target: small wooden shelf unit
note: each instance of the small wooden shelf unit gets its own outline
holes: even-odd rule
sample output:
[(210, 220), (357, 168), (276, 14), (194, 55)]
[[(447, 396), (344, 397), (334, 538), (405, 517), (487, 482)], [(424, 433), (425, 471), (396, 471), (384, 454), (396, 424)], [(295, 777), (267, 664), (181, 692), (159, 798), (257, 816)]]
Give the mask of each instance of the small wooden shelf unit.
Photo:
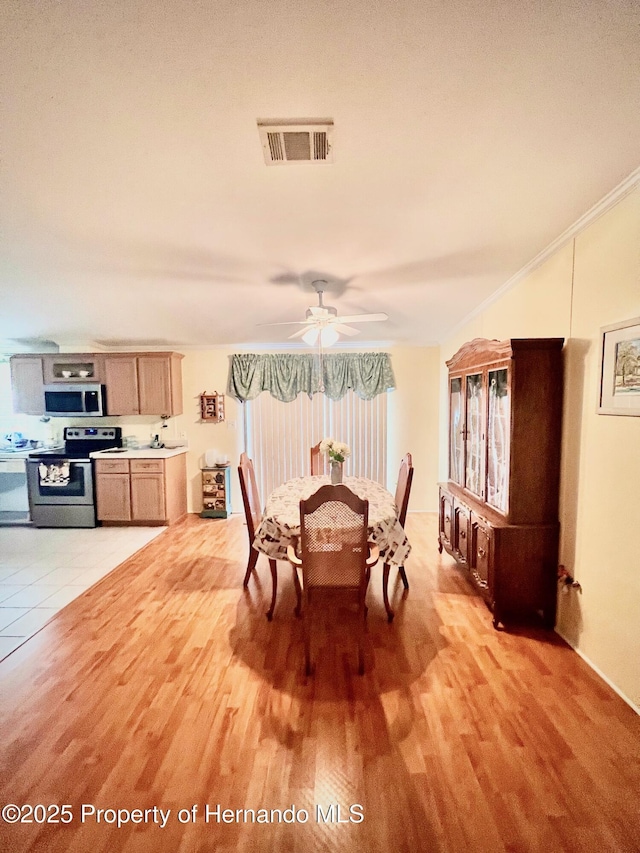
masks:
[(227, 518), (231, 513), (230, 480), (230, 466), (221, 466), (207, 467), (202, 469), (202, 501), (203, 507), (200, 515), (204, 518)]

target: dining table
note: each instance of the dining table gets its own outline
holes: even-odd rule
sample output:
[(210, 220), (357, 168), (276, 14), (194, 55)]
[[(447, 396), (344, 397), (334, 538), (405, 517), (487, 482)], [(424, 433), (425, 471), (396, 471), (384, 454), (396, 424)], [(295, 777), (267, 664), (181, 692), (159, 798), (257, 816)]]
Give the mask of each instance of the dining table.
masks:
[[(273, 490), (267, 499), (262, 519), (254, 538), (253, 547), (273, 560), (287, 560), (287, 549), (289, 545), (298, 548), (301, 529), (300, 518), (300, 501), (307, 499), (321, 487), (332, 483), (329, 475), (315, 475), (290, 479)], [(398, 509), (393, 495), (380, 484), (368, 478), (362, 477), (345, 476), (342, 483), (362, 499), (369, 501), (368, 526), (368, 542), (378, 546), (385, 568), (383, 575), (383, 597), (387, 615), (392, 617), (393, 613), (388, 600), (387, 583), (390, 565), (403, 566), (412, 549), (404, 530), (398, 519)], [(272, 572), (273, 584), (277, 583), (276, 574)], [(297, 586), (299, 607), (299, 590)]]

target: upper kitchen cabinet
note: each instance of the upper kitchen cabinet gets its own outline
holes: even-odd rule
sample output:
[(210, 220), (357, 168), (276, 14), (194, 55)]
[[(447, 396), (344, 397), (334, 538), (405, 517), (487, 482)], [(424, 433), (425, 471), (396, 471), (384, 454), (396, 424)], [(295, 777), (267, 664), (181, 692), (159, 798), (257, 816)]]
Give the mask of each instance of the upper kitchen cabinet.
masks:
[(107, 414), (112, 415), (179, 415), (183, 411), (181, 362), (183, 355), (176, 353), (147, 353), (143, 354), (121, 353), (113, 353), (105, 356), (105, 367), (107, 402)]
[(11, 370), (14, 410), (23, 414), (43, 415), (45, 411), (44, 385), (58, 383), (98, 383), (106, 387), (106, 416), (146, 415), (178, 415), (183, 413), (182, 388), (182, 354), (171, 352), (145, 353), (122, 352), (98, 354), (34, 354), (16, 355), (11, 358)]
[(177, 353), (138, 356), (138, 376), (140, 403), (140, 414), (157, 414), (178, 415), (183, 413), (181, 360), (183, 356)]
[(14, 412), (32, 415), (43, 415), (45, 410), (44, 391), (44, 377), (43, 358), (31, 356), (13, 356), (10, 361), (11, 377)]
[(138, 389), (137, 357), (123, 354), (122, 356), (106, 356), (105, 361), (105, 380), (107, 397), (106, 402), (107, 413), (111, 415), (135, 415), (140, 414), (139, 394)]
[(80, 353), (80, 354), (65, 353), (63, 354), (47, 355), (43, 357), (44, 365), (44, 376), (45, 384), (65, 383), (104, 383), (104, 360), (101, 354)]

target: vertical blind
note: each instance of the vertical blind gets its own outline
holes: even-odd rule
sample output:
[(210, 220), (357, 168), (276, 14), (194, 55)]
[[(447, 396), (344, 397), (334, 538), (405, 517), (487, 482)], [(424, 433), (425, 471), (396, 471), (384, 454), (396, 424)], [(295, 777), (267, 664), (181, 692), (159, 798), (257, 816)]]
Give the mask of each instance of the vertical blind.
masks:
[(369, 400), (363, 400), (351, 391), (335, 402), (320, 392), (310, 397), (301, 393), (293, 402), (282, 402), (265, 392), (243, 404), (247, 452), (253, 460), (262, 504), (274, 488), (291, 478), (308, 475), (310, 471), (310, 448), (327, 436), (349, 444), (352, 453), (344, 465), (345, 475), (367, 477), (385, 485), (386, 475), (387, 421), (387, 393), (382, 393)]

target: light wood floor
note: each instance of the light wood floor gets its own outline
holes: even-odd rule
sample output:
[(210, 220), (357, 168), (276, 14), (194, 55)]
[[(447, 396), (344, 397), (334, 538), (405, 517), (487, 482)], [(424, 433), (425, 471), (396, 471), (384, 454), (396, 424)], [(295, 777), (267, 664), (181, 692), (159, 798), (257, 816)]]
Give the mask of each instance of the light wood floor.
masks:
[[(273, 622), (265, 620), (270, 589), (268, 561), (261, 557), (247, 592), (241, 588), (248, 546), (241, 518), (225, 521), (190, 518), (163, 534), (58, 614), (52, 622), (0, 665), (0, 804), (70, 804), (70, 824), (0, 824), (0, 849), (14, 853), (197, 853), (201, 851), (389, 851), (549, 853), (640, 850), (640, 719), (555, 634), (536, 630), (494, 631), (489, 612), (467, 586), (447, 556), (437, 554), (435, 516), (410, 513), (407, 526), (413, 549), (407, 568), (411, 589), (403, 599), (401, 585), (394, 587), (395, 622), (387, 624), (382, 604), (379, 566), (374, 569), (369, 595), (367, 673), (358, 677), (349, 614), (336, 610), (315, 630), (316, 677), (304, 679), (301, 624), (293, 615), (294, 597), (288, 566), (280, 564), (280, 592)], [(204, 810), (296, 808), (307, 823), (219, 823)], [(104, 823), (114, 814), (80, 816), (82, 803), (101, 809), (171, 809), (166, 825)], [(316, 808), (339, 804), (342, 821), (358, 803), (365, 818), (360, 823), (319, 821)], [(179, 823), (178, 811), (198, 808), (194, 822)]]

